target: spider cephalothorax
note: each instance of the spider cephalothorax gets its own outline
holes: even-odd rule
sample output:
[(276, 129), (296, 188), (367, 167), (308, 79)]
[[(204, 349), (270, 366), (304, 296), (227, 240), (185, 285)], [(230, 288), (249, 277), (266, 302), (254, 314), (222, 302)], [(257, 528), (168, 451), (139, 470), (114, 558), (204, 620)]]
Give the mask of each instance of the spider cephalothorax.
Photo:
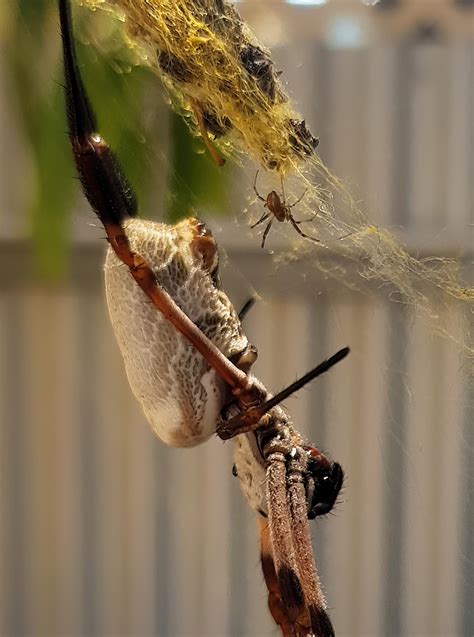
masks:
[(71, 144), (85, 194), (104, 227), (110, 247), (107, 256), (105, 273), (108, 307), (131, 386), (155, 432), (170, 445), (189, 446), (204, 442), (214, 431), (223, 439), (235, 438), (236, 443), (235, 466), (250, 505), (260, 514), (262, 566), (269, 593), (269, 608), (284, 637), (330, 637), (333, 633), (313, 556), (307, 519), (328, 511), (333, 504), (342, 480), (342, 469), (305, 442), (279, 403), (344, 358), (349, 350), (344, 348), (274, 396), (249, 372), (257, 353), (242, 332), (240, 320), (228, 298), (219, 287), (217, 246), (209, 230), (194, 218), (173, 226), (135, 219), (136, 203), (130, 188), (105, 140), (97, 132), (96, 122), (77, 67), (72, 36), (71, 12), (68, 0), (59, 0), (65, 66), (67, 110)]
[(308, 518), (313, 519), (319, 516), (325, 515), (331, 511), (336, 501), (343, 484), (344, 478), (344, 474), (341, 465), (336, 462), (330, 462), (325, 455), (315, 448), (310, 448), (308, 451), (309, 456), (307, 468), (308, 479), (307, 480)]

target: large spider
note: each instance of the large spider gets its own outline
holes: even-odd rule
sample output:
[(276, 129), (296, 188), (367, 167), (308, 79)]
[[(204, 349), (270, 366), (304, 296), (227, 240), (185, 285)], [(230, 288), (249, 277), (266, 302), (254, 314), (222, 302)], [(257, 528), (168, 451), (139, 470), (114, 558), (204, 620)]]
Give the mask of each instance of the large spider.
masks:
[(235, 467), (246, 496), (260, 517), (262, 566), (269, 593), (269, 608), (284, 637), (328, 637), (334, 635), (314, 562), (307, 519), (326, 513), (332, 508), (343, 481), (342, 469), (304, 441), (279, 403), (344, 358), (349, 350), (344, 348), (274, 397), (249, 371), (258, 354), (242, 332), (240, 320), (225, 293), (219, 289), (217, 245), (208, 229), (193, 218), (173, 226), (135, 219), (136, 200), (108, 145), (97, 131), (96, 121), (78, 70), (72, 34), (71, 8), (68, 0), (59, 0), (65, 71), (67, 111), (71, 144), (85, 195), (104, 227), (109, 243), (105, 273), (107, 298), (111, 320), (123, 356), (129, 382), (152, 427), (165, 443), (175, 446), (192, 446), (204, 441), (216, 432), (222, 439), (236, 440)]

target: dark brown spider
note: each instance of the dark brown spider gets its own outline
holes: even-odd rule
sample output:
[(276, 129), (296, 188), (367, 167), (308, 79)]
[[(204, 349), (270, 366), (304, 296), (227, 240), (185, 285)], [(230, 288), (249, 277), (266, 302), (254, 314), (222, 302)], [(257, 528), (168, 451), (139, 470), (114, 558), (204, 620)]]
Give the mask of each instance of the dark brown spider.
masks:
[(291, 209), (300, 202), (305, 195), (306, 191), (295, 201), (291, 204), (287, 204), (284, 189), (283, 179), (281, 176), (281, 183), (282, 193), (281, 197), (274, 189), (265, 198), (261, 196), (257, 189), (257, 180), (259, 171), (256, 172), (254, 183), (254, 189), (255, 193), (260, 200), (264, 202), (264, 206), (267, 210), (258, 221), (251, 226), (252, 229), (262, 223), (270, 217), (272, 217), (266, 227), (263, 233), (261, 247), (264, 247), (267, 235), (275, 218), (280, 222), (289, 221), (300, 236), (314, 242), (319, 243), (319, 240), (302, 232), (298, 225), (304, 221), (296, 221), (291, 213)]

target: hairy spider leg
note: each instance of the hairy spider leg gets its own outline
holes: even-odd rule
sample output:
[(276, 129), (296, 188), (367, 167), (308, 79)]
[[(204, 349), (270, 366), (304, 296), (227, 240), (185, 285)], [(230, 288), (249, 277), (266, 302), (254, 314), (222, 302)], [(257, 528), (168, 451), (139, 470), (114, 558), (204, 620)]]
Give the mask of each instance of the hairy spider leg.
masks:
[(225, 159), (220, 156), (215, 148), (211, 142), (209, 138), (208, 132), (205, 126), (203, 117), (201, 109), (198, 104), (194, 101), (192, 101), (192, 105), (193, 111), (197, 121), (199, 130), (204, 143), (216, 165), (220, 167), (224, 166), (226, 162)]
[(65, 86), (69, 132), (75, 160), (85, 194), (91, 206), (104, 226), (108, 241), (120, 260), (128, 267), (134, 279), (155, 306), (194, 346), (243, 402), (255, 402), (265, 395), (259, 386), (249, 380), (249, 376), (232, 364), (186, 315), (163, 288), (158, 283), (152, 270), (142, 257), (132, 251), (122, 224), (126, 219), (135, 214), (136, 208), (135, 198), (112, 152), (106, 142), (97, 132), (97, 123), (78, 69), (72, 33), (72, 18), (69, 0), (59, 0), (59, 7), (66, 81)]
[(311, 621), (311, 626), (315, 635), (327, 637), (335, 635), (326, 608), (326, 601), (322, 589), (314, 558), (307, 519), (307, 502), (303, 474), (305, 470), (301, 463), (301, 457), (291, 458), (288, 464), (288, 476), (287, 474), (289, 508), (294, 549), (297, 556), (300, 577)]
[[(290, 618), (287, 616), (277, 575), (274, 562), (272, 545), (270, 537), (270, 526), (268, 520), (259, 516), (260, 548), (261, 566), (268, 592), (268, 608), (275, 622), (280, 628), (282, 633), (282, 637), (294, 637), (295, 633), (295, 624), (291, 622)], [(309, 615), (304, 608), (305, 613), (303, 619), (307, 630), (309, 627)]]
[(74, 44), (72, 36), (72, 20), (70, 3), (65, 0), (60, 0), (59, 5), (64, 58), (67, 115), (69, 127), (69, 135), (84, 191), (91, 206), (103, 223), (105, 222), (119, 227), (123, 220), (136, 214), (137, 204), (134, 194), (119, 166), (115, 156), (106, 143), (97, 132), (97, 123), (78, 71)]
[(270, 535), (274, 564), (281, 596), (281, 606), (287, 620), (297, 634), (302, 636), (333, 637), (334, 633), (326, 608), (326, 603), (317, 572), (310, 540), (307, 517), (307, 506), (303, 475), (306, 468), (304, 460), (305, 456), (303, 449), (294, 447), (291, 440), (274, 438), (264, 447), (263, 452), (268, 464), (266, 478)]
[(268, 509), (268, 519), (273, 556), (279, 587), (282, 593), (282, 603), (284, 612), (291, 625), (295, 625), (299, 617), (305, 614), (306, 610), (305, 602), (300, 580), (297, 559), (291, 537), (291, 526), (286, 488), (286, 464), (288, 449), (283, 449), (289, 445), (272, 439), (268, 448), (264, 450), (264, 455), (267, 462), (266, 481)]
[(291, 536), (291, 525), (288, 508), (286, 464), (287, 456), (283, 449), (277, 447), (276, 441), (271, 441), (269, 450), (265, 450), (265, 457), (267, 462), (266, 477), (268, 512), (268, 518), (274, 565), (281, 594), (282, 610), (290, 625), (294, 627), (307, 614), (305, 600), (300, 579), (298, 564)]

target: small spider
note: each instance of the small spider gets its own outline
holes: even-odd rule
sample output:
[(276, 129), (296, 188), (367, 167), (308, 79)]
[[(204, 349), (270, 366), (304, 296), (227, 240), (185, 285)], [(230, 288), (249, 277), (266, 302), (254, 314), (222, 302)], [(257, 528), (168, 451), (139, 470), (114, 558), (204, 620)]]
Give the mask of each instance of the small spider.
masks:
[(261, 196), (257, 189), (257, 180), (259, 171), (256, 172), (254, 183), (254, 190), (258, 198), (264, 202), (264, 206), (267, 210), (258, 221), (251, 226), (252, 229), (262, 223), (273, 215), (266, 227), (263, 234), (261, 246), (263, 249), (268, 233), (275, 218), (280, 222), (289, 221), (293, 226), (299, 235), (314, 242), (319, 243), (319, 240), (302, 232), (298, 225), (304, 221), (296, 221), (291, 213), (291, 209), (300, 202), (305, 195), (306, 191), (292, 204), (287, 204), (284, 190), (283, 179), (281, 176), (281, 183), (282, 193), (281, 197), (274, 189), (265, 198)]

